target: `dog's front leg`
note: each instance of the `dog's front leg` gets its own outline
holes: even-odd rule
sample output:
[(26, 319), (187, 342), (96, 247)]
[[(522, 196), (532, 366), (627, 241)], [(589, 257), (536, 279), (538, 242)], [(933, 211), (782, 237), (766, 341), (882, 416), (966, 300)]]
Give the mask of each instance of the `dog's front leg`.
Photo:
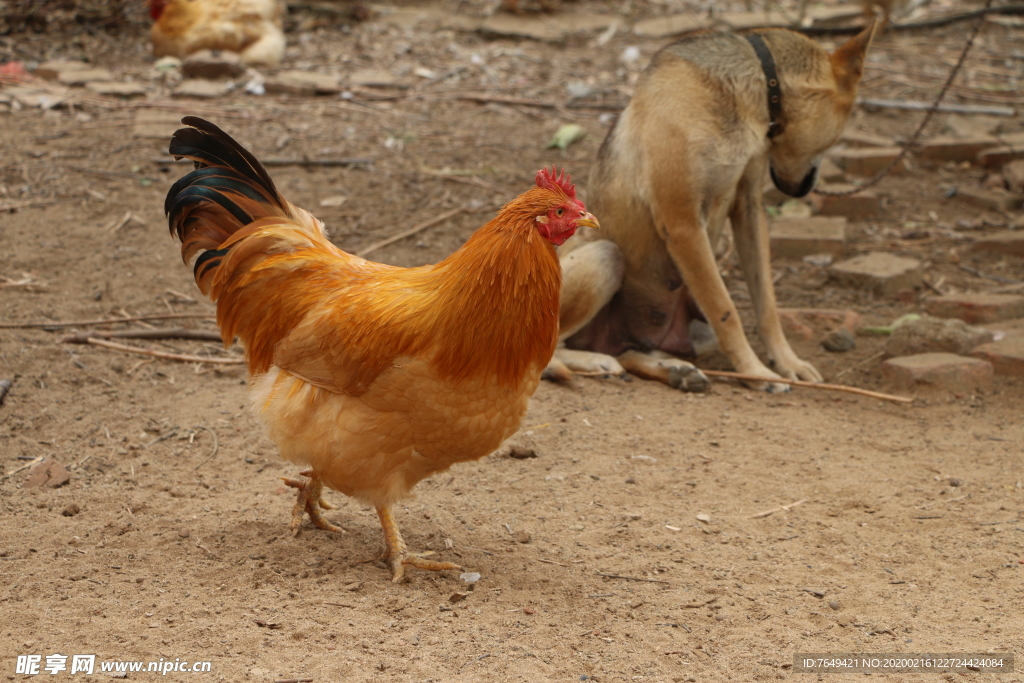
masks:
[(785, 378), (820, 382), (823, 378), (813, 365), (799, 358), (792, 349), (783, 332), (778, 314), (770, 264), (769, 236), (766, 217), (762, 206), (760, 189), (766, 170), (763, 164), (752, 162), (737, 188), (737, 194), (730, 216), (737, 254), (751, 294), (757, 320), (758, 332), (765, 344), (771, 366)]

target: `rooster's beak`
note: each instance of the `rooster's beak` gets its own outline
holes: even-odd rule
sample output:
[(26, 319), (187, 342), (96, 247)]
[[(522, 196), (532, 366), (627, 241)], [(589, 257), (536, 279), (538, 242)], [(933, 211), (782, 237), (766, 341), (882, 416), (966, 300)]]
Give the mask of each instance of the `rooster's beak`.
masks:
[(581, 218), (576, 221), (577, 228), (584, 227), (588, 227), (596, 229), (601, 229), (597, 218), (588, 212)]

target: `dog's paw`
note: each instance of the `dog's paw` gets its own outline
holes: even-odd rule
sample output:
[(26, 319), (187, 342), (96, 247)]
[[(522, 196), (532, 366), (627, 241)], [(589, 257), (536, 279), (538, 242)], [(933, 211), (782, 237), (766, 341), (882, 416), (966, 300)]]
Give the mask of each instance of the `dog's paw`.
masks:
[(691, 364), (684, 361), (678, 361), (678, 365), (674, 365), (668, 369), (668, 382), (670, 387), (686, 392), (702, 392), (707, 391), (710, 386), (710, 382), (708, 378), (702, 371)]
[(813, 382), (822, 382), (823, 378), (819, 371), (811, 364), (795, 356), (783, 363), (777, 362), (772, 362), (772, 366), (783, 378)]

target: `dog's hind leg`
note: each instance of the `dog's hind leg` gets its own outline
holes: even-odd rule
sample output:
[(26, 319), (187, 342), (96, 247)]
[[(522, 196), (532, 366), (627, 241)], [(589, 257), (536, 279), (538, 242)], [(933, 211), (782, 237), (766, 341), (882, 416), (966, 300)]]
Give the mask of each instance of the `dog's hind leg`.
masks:
[(662, 351), (655, 350), (650, 352), (628, 351), (618, 357), (618, 361), (625, 370), (634, 375), (647, 379), (660, 381), (674, 388), (687, 392), (701, 392), (707, 390), (710, 384), (707, 376), (692, 364)]
[[(563, 284), (560, 303), (560, 321), (559, 342), (569, 338), (593, 320), (620, 288), (624, 272), (624, 260), (621, 252), (615, 244), (607, 240), (597, 240), (583, 245), (560, 257), (563, 274)], [(602, 374), (617, 376), (626, 373), (615, 357), (606, 354), (568, 349), (559, 346), (542, 376), (553, 381), (567, 381), (575, 374), (597, 375)]]
[(813, 365), (799, 358), (792, 349), (782, 330), (778, 312), (771, 272), (767, 221), (760, 199), (761, 180), (766, 172), (763, 164), (752, 163), (737, 187), (737, 195), (730, 214), (736, 251), (749, 288), (756, 315), (758, 332), (766, 347), (769, 361), (773, 369), (786, 378), (820, 382), (823, 378)]
[(559, 315), (560, 319), (559, 339), (564, 340), (573, 335), (593, 319), (621, 287), (625, 266), (623, 256), (617, 245), (608, 240), (596, 240), (579, 247), (560, 258), (563, 273)]

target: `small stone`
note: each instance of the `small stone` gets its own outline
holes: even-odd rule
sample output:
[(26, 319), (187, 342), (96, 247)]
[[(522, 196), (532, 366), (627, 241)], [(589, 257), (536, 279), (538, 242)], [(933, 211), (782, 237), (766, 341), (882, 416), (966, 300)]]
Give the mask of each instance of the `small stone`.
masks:
[[(862, 220), (876, 217), (880, 211), (880, 203), (878, 195), (873, 190), (863, 190), (849, 195), (835, 196), (816, 193), (811, 195), (811, 200), (817, 209), (818, 214), (824, 216), (844, 216), (850, 220)], [(854, 188), (855, 186), (843, 183), (827, 184), (823, 183), (819, 185), (819, 190), (834, 192), (844, 192)]]
[(86, 84), (86, 88), (92, 92), (101, 95), (127, 98), (144, 96), (147, 92), (146, 88), (142, 85), (137, 83), (123, 82), (93, 81)]
[(528, 615), (532, 615), (537, 613), (537, 610), (533, 608), (527, 607), (523, 609), (523, 612)]
[(231, 82), (220, 82), (202, 79), (188, 79), (179, 84), (172, 93), (172, 97), (191, 98), (208, 99), (220, 97), (226, 95), (232, 88)]
[(927, 298), (924, 302), (925, 310), (931, 315), (943, 318), (957, 318), (971, 324), (987, 323), (1024, 317), (1024, 296), (1008, 294), (953, 294)]
[(178, 536), (182, 538), (187, 538), (190, 536), (190, 532), (187, 530), (182, 530), (178, 532)]
[(835, 257), (842, 256), (845, 250), (847, 218), (840, 216), (817, 216), (801, 218), (783, 217), (772, 219), (769, 224), (770, 244), (771, 253), (774, 257), (798, 259), (812, 254), (829, 254)]
[(30, 488), (44, 486), (56, 488), (68, 483), (71, 477), (70, 472), (59, 462), (46, 458), (32, 467), (29, 471), (29, 475), (22, 488)]
[(81, 507), (73, 502), (62, 510), (62, 516), (69, 517), (73, 516), (81, 512)]
[(1024, 204), (1024, 195), (1016, 194), (1005, 190), (974, 187), (963, 187), (958, 189), (956, 197), (969, 204), (986, 210), (997, 211), (1010, 211), (1018, 209)]
[(514, 538), (518, 543), (523, 544), (528, 544), (532, 539), (532, 535), (527, 531), (523, 530), (519, 530), (514, 533)]
[(108, 69), (94, 68), (88, 69), (73, 69), (59, 73), (57, 79), (62, 85), (82, 85), (94, 81), (98, 81), (109, 82), (115, 80), (113, 75)]
[(727, 618), (726, 615), (720, 612), (717, 612), (714, 617), (716, 621), (720, 622), (725, 620)]
[(912, 390), (921, 388), (945, 390), (956, 393), (964, 394), (971, 393), (979, 389), (988, 389), (992, 386), (993, 367), (990, 363), (976, 358), (970, 358), (947, 353), (927, 353), (890, 359), (882, 364), (882, 375), (891, 383), (904, 390)]
[(972, 352), (973, 356), (991, 363), (996, 374), (1003, 375), (1024, 376), (1024, 335), (1015, 335), (1006, 337), (1000, 340), (981, 345)]
[(451, 594), (448, 599), (449, 603), (456, 603), (461, 601), (465, 599), (470, 593), (464, 592), (456, 592)]
[(839, 328), (831, 333), (822, 340), (822, 345), (827, 351), (835, 353), (842, 353), (850, 351), (856, 348), (856, 342), (852, 333), (848, 330), (844, 328)]
[(961, 487), (964, 482), (960, 478), (952, 477), (948, 479), (948, 484), (952, 487)]
[(473, 584), (479, 581), (481, 577), (481, 574), (477, 572), (468, 572), (460, 574), (459, 579), (468, 584)]
[(1007, 183), (1007, 187), (1011, 192), (1020, 193), (1024, 193), (1024, 160), (1016, 160), (1005, 165), (1002, 169), (1002, 175)]
[[(848, 173), (860, 176), (873, 176), (887, 167), (902, 152), (900, 147), (862, 147), (835, 151), (829, 157), (841, 168)], [(888, 172), (894, 175), (902, 174), (904, 168), (902, 160)]]
[(711, 516), (705, 513), (697, 514), (695, 518), (699, 521), (705, 524), (709, 524), (711, 521)]
[(840, 604), (838, 600), (832, 599), (834, 600), (829, 600), (828, 603), (829, 607), (833, 610), (839, 610), (840, 608)]
[(358, 590), (362, 585), (362, 581), (358, 581), (347, 584), (340, 590), (346, 591), (353, 592)]
[(967, 138), (939, 137), (921, 143), (916, 152), (916, 156), (920, 159), (941, 162), (973, 162), (982, 151), (999, 145), (998, 140), (990, 136), (978, 136)]
[(902, 289), (920, 287), (923, 281), (923, 272), (919, 260), (896, 256), (886, 252), (870, 252), (828, 267), (829, 275), (841, 284), (870, 290), (882, 296), (894, 296)]
[(187, 77), (214, 80), (239, 77), (246, 71), (237, 53), (226, 51), (200, 50), (188, 56), (182, 63), (182, 71)]
[(1007, 254), (1024, 258), (1024, 230), (1010, 230), (993, 233), (978, 238), (972, 246), (972, 251), (989, 252), (996, 252), (1000, 254)]

